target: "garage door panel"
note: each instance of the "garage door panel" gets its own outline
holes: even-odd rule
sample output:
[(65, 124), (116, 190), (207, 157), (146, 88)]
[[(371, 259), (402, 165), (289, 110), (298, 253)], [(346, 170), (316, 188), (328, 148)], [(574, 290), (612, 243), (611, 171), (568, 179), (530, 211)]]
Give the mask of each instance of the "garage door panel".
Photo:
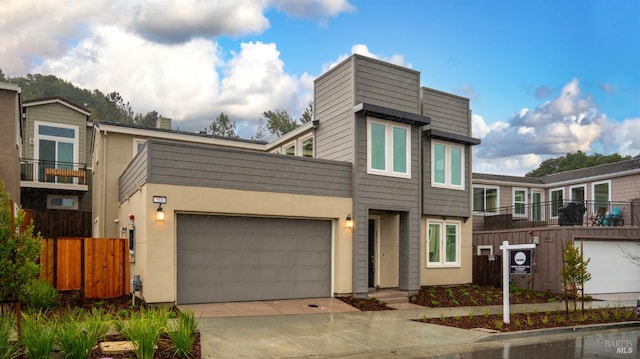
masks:
[(619, 293), (632, 292), (640, 292), (640, 267), (630, 261), (626, 256), (625, 251), (640, 257), (640, 246), (633, 242), (625, 241), (583, 241), (584, 258), (591, 258), (587, 270), (591, 275), (591, 279), (585, 283), (585, 292), (589, 294)]
[(178, 214), (178, 303), (196, 303), (280, 299), (331, 296), (331, 221), (245, 217), (192, 215)]

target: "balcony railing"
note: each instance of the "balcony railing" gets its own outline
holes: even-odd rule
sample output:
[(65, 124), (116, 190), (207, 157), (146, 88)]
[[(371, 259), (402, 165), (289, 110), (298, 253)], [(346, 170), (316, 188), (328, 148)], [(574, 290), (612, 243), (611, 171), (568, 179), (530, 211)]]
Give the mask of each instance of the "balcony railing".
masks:
[(86, 164), (52, 161), (21, 159), (21, 180), (29, 182), (55, 183), (60, 184), (82, 185), (85, 186), (88, 182)]
[(513, 206), (490, 209), (483, 211), (475, 211), (474, 216), (484, 216), (484, 230), (516, 228), (541, 227), (551, 225), (572, 226), (631, 226), (640, 224), (634, 222), (634, 211), (639, 211), (638, 206), (630, 202), (606, 201), (551, 201), (532, 204), (518, 204)]

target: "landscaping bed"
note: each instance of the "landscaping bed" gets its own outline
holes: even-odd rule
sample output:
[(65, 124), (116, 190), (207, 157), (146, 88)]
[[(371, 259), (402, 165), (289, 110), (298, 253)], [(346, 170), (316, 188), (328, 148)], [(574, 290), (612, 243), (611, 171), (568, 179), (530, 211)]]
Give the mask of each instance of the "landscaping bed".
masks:
[[(410, 298), (411, 303), (429, 307), (449, 307), (472, 306), (502, 305), (503, 296), (502, 289), (489, 286), (467, 285), (459, 286), (422, 286), (418, 294)], [(515, 287), (511, 287), (509, 291), (509, 302), (513, 304), (536, 303), (562, 302), (562, 295), (549, 292), (539, 292)]]
[(347, 297), (335, 297), (338, 299), (362, 311), (374, 311), (395, 310), (395, 308), (389, 307), (383, 302), (375, 298), (358, 298), (349, 296)]

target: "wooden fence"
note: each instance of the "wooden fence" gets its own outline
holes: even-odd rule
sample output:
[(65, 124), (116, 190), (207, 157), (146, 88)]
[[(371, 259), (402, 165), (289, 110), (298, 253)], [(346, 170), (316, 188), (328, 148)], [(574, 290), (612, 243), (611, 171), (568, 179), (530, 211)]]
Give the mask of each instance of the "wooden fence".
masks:
[(56, 238), (43, 240), (43, 247), (40, 258), (41, 278), (46, 280), (59, 291), (67, 291), (80, 290), (86, 298), (115, 298), (129, 294), (129, 267), (128, 248), (126, 239), (118, 238)]
[(473, 284), (480, 285), (487, 285), (499, 288), (502, 286), (502, 256), (498, 255), (494, 255), (494, 260), (489, 260), (489, 255), (474, 255), (472, 264), (473, 268)]
[(26, 224), (33, 220), (34, 228), (34, 234), (40, 233), (43, 237), (48, 238), (73, 237), (91, 237), (92, 233), (92, 214), (89, 212), (83, 212), (67, 210), (43, 209), (24, 209)]

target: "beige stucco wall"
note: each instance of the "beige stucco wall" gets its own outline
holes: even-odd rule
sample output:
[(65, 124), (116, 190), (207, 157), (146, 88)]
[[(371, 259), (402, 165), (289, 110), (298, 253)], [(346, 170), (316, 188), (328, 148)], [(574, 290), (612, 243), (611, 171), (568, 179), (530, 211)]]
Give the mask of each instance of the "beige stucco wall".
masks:
[(20, 146), (19, 127), (20, 114), (19, 103), (19, 89), (16, 85), (16, 90), (8, 90), (0, 89), (0, 123), (2, 126), (2, 131), (0, 131), (0, 178), (5, 184), (5, 189), (9, 194), (9, 198), (20, 205), (20, 165), (19, 161), (20, 155), (19, 150)]
[[(472, 220), (468, 219), (465, 224), (464, 219), (449, 218), (448, 221), (460, 221), (461, 246), (460, 251), (460, 267), (440, 267), (436, 268), (432, 267), (427, 268), (427, 233), (428, 229), (427, 222), (430, 218), (425, 216), (422, 220), (421, 237), (421, 252), (420, 256), (421, 260), (421, 270), (420, 279), (421, 285), (447, 285), (472, 283)], [(432, 219), (442, 221), (440, 217)]]
[[(155, 184), (145, 184), (118, 207), (119, 226), (127, 225), (129, 213), (135, 216), (136, 239), (135, 262), (131, 266), (131, 275), (138, 274), (142, 276), (143, 286), (142, 297), (149, 302), (175, 302), (177, 289), (176, 262), (177, 253), (176, 234), (176, 213), (197, 213), (292, 217), (333, 219), (333, 293), (351, 293), (352, 255), (352, 230), (345, 227), (345, 216), (352, 210), (352, 202), (351, 198), (323, 197), (282, 193), (275, 193)], [(163, 207), (167, 216), (165, 222), (155, 222), (157, 206), (152, 203), (153, 195), (166, 196), (168, 201)]]

